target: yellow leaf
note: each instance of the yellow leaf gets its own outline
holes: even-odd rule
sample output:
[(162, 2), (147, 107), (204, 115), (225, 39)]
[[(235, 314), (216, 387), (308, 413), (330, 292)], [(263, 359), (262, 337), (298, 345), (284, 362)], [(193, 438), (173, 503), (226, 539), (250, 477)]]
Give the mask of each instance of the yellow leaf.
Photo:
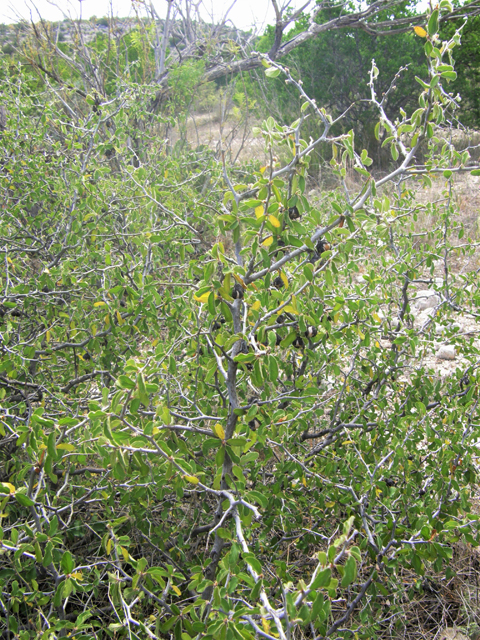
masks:
[(258, 300), (254, 302), (251, 308), (256, 311), (260, 309), (261, 305), (261, 302)]
[(380, 323), (381, 321), (381, 320), (377, 313), (373, 312), (372, 314), (372, 318), (377, 322)]
[(261, 172), (262, 176), (267, 168), (267, 166), (264, 166), (260, 168), (260, 174)]
[(179, 588), (175, 585), (172, 585), (172, 589), (175, 593), (176, 595), (181, 596), (181, 592)]
[(425, 29), (419, 26), (414, 26), (413, 28), (415, 33), (420, 37), (425, 38), (427, 35), (427, 33)]
[(262, 242), (262, 246), (268, 247), (269, 246), (273, 243), (273, 236), (269, 236)]
[(376, 488), (375, 491), (377, 497), (378, 497), (382, 494), (382, 490), (380, 488)]
[(104, 317), (104, 321), (107, 327), (110, 326), (110, 316), (108, 314)]
[(121, 552), (126, 563), (129, 559), (129, 554), (127, 549), (126, 548), (122, 546), (121, 548), (120, 546)]
[(104, 306), (107, 304), (103, 301), (99, 301), (94, 303), (94, 307), (97, 307)]
[(291, 305), (286, 305), (288, 306), (283, 307), (281, 311), (277, 312), (279, 313), (286, 312), (286, 313), (290, 313), (298, 315), (298, 311)]
[(283, 272), (281, 272), (280, 276), (282, 280), (285, 287), (286, 288), (288, 288), (288, 279), (285, 273)]
[(280, 222), (276, 217), (271, 214), (268, 217), (269, 222), (276, 228), (280, 228), (281, 227), (281, 223)]
[(306, 488), (307, 484), (306, 479), (303, 475), (302, 482), (302, 483)]
[(82, 572), (75, 572), (69, 575), (71, 576), (71, 577), (78, 580), (81, 580), (83, 576)]
[(153, 343), (151, 343), (154, 348), (157, 344), (158, 344), (159, 340), (160, 339), (156, 338), (151, 342)]
[(264, 214), (264, 209), (262, 205), (255, 207), (255, 214), (257, 219), (263, 216)]
[(97, 332), (97, 327), (96, 325), (92, 325), (91, 329), (93, 337), (94, 336), (95, 336)]
[(211, 292), (209, 291), (199, 296), (198, 297), (195, 293), (194, 295), (194, 299), (198, 302), (205, 303), (207, 303), (209, 297)]
[(234, 273), (233, 275), (236, 281), (240, 284), (241, 284), (244, 289), (248, 288), (247, 287), (244, 282), (242, 278), (236, 274)]
[(106, 549), (107, 555), (110, 555), (112, 547), (112, 540), (113, 539), (109, 538), (106, 545)]
[(49, 343), (51, 339), (51, 333), (48, 329), (46, 332), (46, 339), (47, 343)]
[(152, 431), (152, 435), (156, 435), (157, 434), (161, 431), (160, 430), (158, 427), (154, 427)]
[(194, 476), (184, 475), (184, 479), (188, 482), (195, 485), (199, 483), (199, 479), (198, 478)]
[(331, 502), (326, 502), (325, 505), (327, 508), (330, 508), (334, 506), (335, 504), (334, 502), (330, 501)]
[(119, 325), (123, 325), (124, 321), (120, 314), (118, 310), (116, 312), (117, 320)]
[(0, 485), (1, 486), (9, 489), (10, 494), (14, 494), (16, 490), (15, 486), (10, 483), (6, 482), (1, 482)]
[(343, 442), (342, 441), (342, 445), (352, 444), (355, 442), (352, 440), (347, 440)]
[(224, 440), (225, 438), (225, 432), (222, 425), (218, 423), (216, 423), (213, 427), (212, 429), (214, 433), (219, 439)]
[(262, 624), (263, 628), (266, 633), (269, 633), (270, 627), (269, 621), (262, 617)]
[(56, 446), (56, 449), (63, 450), (65, 450), (71, 452), (75, 451), (75, 446), (71, 444), (67, 443), (61, 443)]

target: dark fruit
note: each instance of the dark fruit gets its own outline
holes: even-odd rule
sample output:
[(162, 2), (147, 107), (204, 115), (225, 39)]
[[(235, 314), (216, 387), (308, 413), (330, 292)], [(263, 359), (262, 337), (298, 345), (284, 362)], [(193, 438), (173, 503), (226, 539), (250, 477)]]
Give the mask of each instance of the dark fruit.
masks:
[(308, 326), (306, 332), (305, 331), (305, 336), (309, 338), (312, 338), (316, 336), (318, 332), (316, 327), (314, 326)]
[(244, 295), (244, 291), (243, 286), (237, 283), (234, 286), (231, 294), (233, 299), (243, 299)]
[(295, 220), (301, 218), (300, 213), (297, 207), (295, 206), (288, 208), (288, 210), (289, 216), (291, 220)]
[(255, 431), (261, 426), (261, 422), (256, 418), (255, 418), (249, 422), (248, 425), (250, 429), (250, 430)]

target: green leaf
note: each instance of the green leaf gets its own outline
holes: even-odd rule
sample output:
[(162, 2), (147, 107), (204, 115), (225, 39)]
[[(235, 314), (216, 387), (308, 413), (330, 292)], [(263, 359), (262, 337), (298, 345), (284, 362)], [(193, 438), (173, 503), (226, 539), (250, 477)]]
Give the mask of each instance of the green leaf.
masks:
[(26, 495), (25, 494), (16, 492), (15, 494), (15, 498), (20, 505), (30, 507), (28, 506), (33, 506), (35, 503), (35, 501)]
[(308, 281), (313, 281), (313, 271), (314, 273), (313, 266), (310, 264), (305, 264), (304, 267), (304, 273)]
[(263, 508), (267, 508), (268, 504), (268, 497), (266, 496), (262, 493), (258, 491), (253, 491), (253, 490), (249, 492), (247, 496), (247, 500), (252, 500), (252, 499), (256, 502)]
[(75, 563), (72, 555), (69, 551), (65, 551), (65, 552), (62, 557), (61, 563), (61, 567), (62, 571), (66, 574), (70, 574), (72, 573), (74, 568), (75, 568)]
[(234, 542), (231, 546), (228, 558), (228, 562), (230, 567), (232, 568), (236, 567), (240, 553), (240, 547), (238, 543)]
[(259, 560), (251, 553), (244, 553), (242, 557), (252, 568), (258, 575), (262, 574), (262, 566)]
[(421, 560), (418, 554), (414, 553), (412, 559), (412, 566), (417, 575), (423, 576), (424, 572), (424, 568)]
[(269, 374), (270, 380), (272, 383), (276, 383), (278, 379), (278, 375), (279, 371), (278, 364), (276, 359), (274, 356), (270, 355), (268, 358), (269, 370)]
[(435, 35), (438, 31), (438, 21), (439, 13), (438, 9), (435, 9), (432, 13), (429, 19), (427, 29), (428, 35), (431, 36)]
[(43, 561), (43, 566), (48, 568), (51, 563), (52, 563), (53, 557), (52, 558), (53, 545), (51, 541), (48, 541), (45, 547)]
[(331, 568), (326, 568), (318, 573), (314, 581), (311, 585), (312, 590), (327, 586), (330, 582), (331, 576)]
[(149, 404), (149, 398), (148, 394), (146, 390), (146, 386), (143, 372), (138, 372), (137, 376), (138, 398), (146, 408)]
[(212, 291), (208, 297), (208, 307), (209, 311), (212, 316), (215, 316), (216, 312), (215, 301), (215, 295)]
[(324, 607), (324, 597), (322, 592), (318, 592), (311, 609), (311, 618), (313, 622), (323, 611)]
[(344, 574), (341, 583), (341, 587), (345, 588), (346, 587), (353, 583), (356, 578), (357, 574), (357, 566), (355, 558), (350, 554), (344, 566)]
[(122, 389), (128, 389), (130, 390), (135, 389), (136, 385), (135, 381), (132, 380), (132, 379), (125, 375), (120, 375), (117, 380), (116, 382), (117, 386), (121, 388)]
[(280, 69), (274, 68), (275, 67), (270, 67), (265, 70), (265, 75), (270, 78), (275, 78), (279, 76), (281, 72)]

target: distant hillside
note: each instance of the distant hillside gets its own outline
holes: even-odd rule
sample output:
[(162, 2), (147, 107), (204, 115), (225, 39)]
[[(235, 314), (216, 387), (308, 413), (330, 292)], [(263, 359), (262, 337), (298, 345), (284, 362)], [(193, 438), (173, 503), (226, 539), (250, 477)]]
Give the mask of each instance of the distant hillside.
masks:
[[(105, 17), (101, 18), (93, 17), (87, 20), (75, 21), (67, 19), (59, 22), (51, 22), (35, 23), (35, 27), (40, 30), (47, 30), (60, 42), (72, 43), (80, 27), (84, 38), (88, 43), (92, 40), (99, 34), (107, 34), (111, 27), (116, 36), (121, 36), (134, 28), (138, 23), (137, 18), (115, 18), (111, 20)], [(5, 25), (7, 24), (0, 24), (0, 47), (4, 54), (8, 55), (14, 52), (15, 48), (19, 46), (31, 27), (31, 23), (24, 22)]]

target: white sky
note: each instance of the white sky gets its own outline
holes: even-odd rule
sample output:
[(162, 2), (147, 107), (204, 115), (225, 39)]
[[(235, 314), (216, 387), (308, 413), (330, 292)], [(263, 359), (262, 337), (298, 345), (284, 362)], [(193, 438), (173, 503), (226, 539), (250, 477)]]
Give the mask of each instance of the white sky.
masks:
[[(85, 19), (93, 16), (102, 17), (110, 13), (110, 7), (112, 3), (114, 16), (123, 17), (133, 16), (132, 0), (89, 0), (59, 0), (55, 2), (48, 0), (0, 0), (0, 23), (11, 23), (17, 21), (19, 17), (29, 20), (31, 15), (36, 22), (39, 15), (44, 19), (51, 21), (58, 21), (69, 15), (75, 18), (80, 16)], [(206, 20), (213, 11), (214, 18), (218, 18), (226, 12), (230, 6), (234, 4), (228, 15), (232, 23), (237, 27), (247, 30), (254, 25), (261, 31), (265, 25), (274, 21), (274, 16), (270, 0), (235, 0), (203, 0), (204, 9), (202, 15)], [(159, 15), (163, 17), (166, 11), (167, 0), (152, 0)], [(298, 0), (294, 0), (289, 4), (293, 7), (300, 7), (303, 3)]]

